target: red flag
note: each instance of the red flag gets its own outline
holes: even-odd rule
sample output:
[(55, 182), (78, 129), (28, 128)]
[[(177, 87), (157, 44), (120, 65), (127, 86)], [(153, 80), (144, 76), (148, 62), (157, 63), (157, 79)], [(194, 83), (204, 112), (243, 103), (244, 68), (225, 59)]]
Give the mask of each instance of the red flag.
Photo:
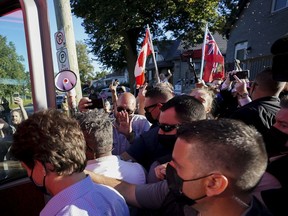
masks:
[(140, 86), (144, 84), (145, 80), (145, 70), (146, 60), (148, 56), (152, 53), (152, 49), (151, 47), (152, 45), (150, 41), (150, 36), (149, 31), (150, 30), (146, 29), (146, 33), (145, 38), (143, 42), (142, 47), (136, 62), (134, 73), (135, 74), (136, 86)]
[(205, 45), (205, 50), (204, 55), (205, 65), (204, 69), (203, 78), (202, 79), (206, 82), (211, 82), (215, 79), (220, 78), (224, 78), (225, 73), (224, 70), (224, 58), (219, 49), (217, 44), (209, 30), (207, 28), (207, 31), (206, 40), (204, 41)]

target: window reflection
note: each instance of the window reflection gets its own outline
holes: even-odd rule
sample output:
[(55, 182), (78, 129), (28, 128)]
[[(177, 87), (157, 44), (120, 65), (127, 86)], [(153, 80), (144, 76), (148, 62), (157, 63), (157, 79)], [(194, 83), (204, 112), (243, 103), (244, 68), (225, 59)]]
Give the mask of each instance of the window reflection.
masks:
[(0, 184), (4, 181), (11, 180), (26, 175), (19, 162), (14, 160), (9, 151), (12, 141), (13, 134), (17, 130), (17, 126), (22, 120), (27, 118), (33, 111), (31, 90), (30, 77), (28, 67), (28, 62), (24, 28), (22, 10), (17, 10), (13, 12), (0, 17), (0, 98)]

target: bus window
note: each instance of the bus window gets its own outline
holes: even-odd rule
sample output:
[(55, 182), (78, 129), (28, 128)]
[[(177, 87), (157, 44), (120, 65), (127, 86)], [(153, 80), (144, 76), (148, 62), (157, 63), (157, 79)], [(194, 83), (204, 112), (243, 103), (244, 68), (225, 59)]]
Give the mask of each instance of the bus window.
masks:
[(31, 64), (31, 59), (28, 59), (28, 50), (26, 46), (25, 29), (23, 19), (23, 14), (20, 6), (20, 2), (16, 0), (8, 0), (6, 1), (0, 1), (0, 193), (1, 201), (0, 203), (1, 215), (5, 216), (12, 215), (38, 215), (45, 204), (45, 200), (43, 194), (35, 188), (27, 176), (26, 170), (21, 165), (19, 161), (15, 160), (9, 152), (10, 147), (12, 143), (12, 138), (13, 134), (17, 129), (17, 125), (21, 120), (26, 118), (34, 112), (32, 91), (28, 63)]
[(19, 162), (15, 161), (9, 153), (9, 149), (12, 142), (12, 136), (16, 129), (18, 124), (29, 115), (33, 113), (33, 106), (29, 71), (23, 19), (22, 10), (19, 9), (0, 17), (0, 98), (0, 183), (5, 182), (26, 176), (26, 172), (22, 168)]

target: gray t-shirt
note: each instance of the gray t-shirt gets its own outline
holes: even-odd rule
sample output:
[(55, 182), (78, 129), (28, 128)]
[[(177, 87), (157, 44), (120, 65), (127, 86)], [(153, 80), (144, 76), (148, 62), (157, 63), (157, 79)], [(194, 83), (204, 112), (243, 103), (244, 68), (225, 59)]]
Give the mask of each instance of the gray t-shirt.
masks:
[(168, 185), (166, 180), (155, 183), (139, 185), (136, 186), (135, 194), (137, 202), (139, 203), (142, 208), (153, 209), (159, 209), (161, 206), (165, 198), (169, 191)]

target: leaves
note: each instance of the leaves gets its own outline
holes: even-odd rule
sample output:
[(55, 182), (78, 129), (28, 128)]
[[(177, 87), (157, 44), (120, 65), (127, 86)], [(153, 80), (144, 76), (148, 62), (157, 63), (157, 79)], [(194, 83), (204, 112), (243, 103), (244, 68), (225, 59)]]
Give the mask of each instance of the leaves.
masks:
[[(137, 51), (144, 38), (146, 25), (149, 24), (153, 39), (163, 40), (167, 39), (166, 33), (169, 32), (173, 38), (186, 40), (189, 45), (203, 40), (203, 30), (207, 22), (211, 25), (210, 29), (215, 30), (223, 28), (223, 23), (234, 6), (234, 3), (239, 1), (217, 0), (137, 0), (71, 0), (71, 7), (74, 14), (84, 20), (83, 25), (90, 38), (87, 42), (90, 47), (92, 52), (102, 64), (109, 68), (117, 70), (127, 67), (130, 75), (130, 84), (134, 82), (133, 72), (137, 56)], [(230, 7), (225, 11), (225, 5)]]
[(93, 74), (94, 69), (93, 65), (90, 63), (92, 62), (89, 58), (86, 44), (80, 41), (77, 41), (76, 44), (76, 48), (78, 63), (79, 72), (80, 76), (80, 81), (81, 79), (82, 84), (86, 83), (91, 80), (94, 76), (94, 72)]
[(19, 85), (8, 85), (0, 84), (1, 86), (1, 93), (0, 91), (1, 96), (6, 96), (11, 95), (15, 92), (20, 90), (22, 86), (23, 85), (20, 85), (21, 82), (22, 84), (26, 77), (25, 72), (24, 66), (22, 62), (24, 61), (23, 57), (18, 55), (16, 51), (15, 45), (11, 42), (7, 43), (7, 38), (0, 35), (0, 77), (6, 79), (12, 79), (18, 81)]

